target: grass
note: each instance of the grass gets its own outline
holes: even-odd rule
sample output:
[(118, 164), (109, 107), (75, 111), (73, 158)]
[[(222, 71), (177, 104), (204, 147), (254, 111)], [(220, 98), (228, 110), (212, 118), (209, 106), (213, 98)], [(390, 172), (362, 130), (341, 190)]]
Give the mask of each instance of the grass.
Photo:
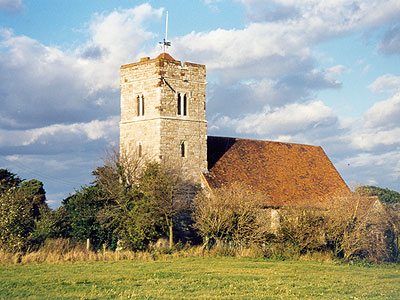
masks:
[(400, 299), (400, 265), (355, 265), (309, 261), (276, 261), (254, 258), (212, 257), (185, 257), (154, 261), (141, 259), (114, 261), (69, 262), (58, 264), (44, 263), (40, 264), (12, 265), (0, 266), (0, 299), (342, 299)]

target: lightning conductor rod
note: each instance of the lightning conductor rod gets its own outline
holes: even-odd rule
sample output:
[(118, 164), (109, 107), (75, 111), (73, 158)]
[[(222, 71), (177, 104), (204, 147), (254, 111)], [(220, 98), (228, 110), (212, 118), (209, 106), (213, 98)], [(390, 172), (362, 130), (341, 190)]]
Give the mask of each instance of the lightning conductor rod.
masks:
[(166, 11), (166, 24), (165, 39), (164, 37), (163, 42), (158, 43), (163, 45), (163, 50), (164, 54), (166, 52), (166, 48), (170, 46), (171, 46), (171, 42), (168, 41), (168, 11)]
[(168, 11), (166, 11), (166, 27), (165, 38), (165, 42), (168, 41)]

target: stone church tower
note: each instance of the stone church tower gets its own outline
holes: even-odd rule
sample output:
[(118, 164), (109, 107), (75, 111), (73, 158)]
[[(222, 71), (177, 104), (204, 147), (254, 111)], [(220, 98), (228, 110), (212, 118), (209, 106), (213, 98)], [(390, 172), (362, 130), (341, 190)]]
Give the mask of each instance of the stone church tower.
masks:
[(121, 98), (120, 147), (121, 153), (127, 153), (163, 164), (180, 172), (184, 179), (195, 184), (200, 184), (200, 173), (207, 170), (207, 123), (205, 117), (205, 105), (206, 69), (204, 65), (185, 62), (183, 65), (166, 53), (162, 53), (156, 59), (143, 58), (138, 62), (121, 66), (120, 72)]

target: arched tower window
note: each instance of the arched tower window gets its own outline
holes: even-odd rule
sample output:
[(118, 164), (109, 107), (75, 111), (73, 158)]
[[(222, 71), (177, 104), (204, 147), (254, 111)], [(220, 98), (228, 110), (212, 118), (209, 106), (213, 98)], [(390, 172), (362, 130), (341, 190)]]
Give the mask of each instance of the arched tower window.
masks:
[(185, 142), (183, 142), (185, 141), (181, 142), (181, 147), (180, 145), (181, 150), (180, 148), (181, 152), (181, 157), (186, 157), (186, 155)]
[(178, 93), (177, 96), (177, 114), (180, 115), (186, 116), (187, 114), (187, 95), (182, 93)]
[(181, 99), (181, 95), (179, 92), (177, 95), (177, 114), (180, 115), (182, 114), (181, 105), (182, 107), (181, 103), (182, 105), (181, 101), (182, 103)]
[(137, 96), (137, 116), (143, 116), (144, 114), (144, 98), (142, 94), (141, 96)]
[(140, 96), (137, 96), (137, 116), (140, 116)]
[(183, 99), (183, 115), (186, 116), (187, 114), (187, 98), (186, 94), (184, 94)]

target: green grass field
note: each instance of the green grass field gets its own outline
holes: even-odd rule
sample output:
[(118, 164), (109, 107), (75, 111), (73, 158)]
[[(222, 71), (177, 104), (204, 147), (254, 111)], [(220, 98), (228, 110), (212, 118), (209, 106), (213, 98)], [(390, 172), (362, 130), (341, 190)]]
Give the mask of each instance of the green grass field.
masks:
[(400, 265), (387, 265), (365, 266), (303, 261), (273, 261), (260, 259), (223, 257), (219, 258), (199, 258), (179, 258), (162, 261), (148, 261), (140, 260), (105, 262), (90, 262), (51, 264), (32, 264), (21, 266), (0, 266), (0, 299), (343, 299), (400, 299)]

